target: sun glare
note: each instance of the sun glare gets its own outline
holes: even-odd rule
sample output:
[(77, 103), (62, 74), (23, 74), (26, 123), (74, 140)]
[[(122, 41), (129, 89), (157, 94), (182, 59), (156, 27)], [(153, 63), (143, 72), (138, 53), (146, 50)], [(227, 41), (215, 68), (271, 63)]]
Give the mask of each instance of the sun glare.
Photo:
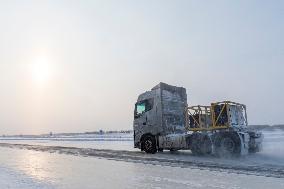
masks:
[(37, 85), (42, 86), (43, 86), (48, 83), (48, 82), (51, 78), (52, 73), (50, 72), (52, 71), (51, 68), (50, 63), (46, 57), (38, 57), (31, 66), (32, 77), (34, 81)]

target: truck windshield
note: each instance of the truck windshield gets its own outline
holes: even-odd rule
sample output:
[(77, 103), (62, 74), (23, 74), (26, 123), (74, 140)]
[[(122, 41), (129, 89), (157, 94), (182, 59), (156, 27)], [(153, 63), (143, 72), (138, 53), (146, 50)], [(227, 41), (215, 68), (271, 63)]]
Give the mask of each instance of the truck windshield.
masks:
[(148, 99), (146, 100), (141, 101), (137, 103), (136, 102), (135, 111), (135, 118), (138, 118), (146, 112), (151, 110), (153, 107), (153, 99)]
[(138, 104), (137, 103), (136, 110), (137, 115), (140, 115), (144, 113), (146, 109), (146, 104), (147, 103), (143, 102)]

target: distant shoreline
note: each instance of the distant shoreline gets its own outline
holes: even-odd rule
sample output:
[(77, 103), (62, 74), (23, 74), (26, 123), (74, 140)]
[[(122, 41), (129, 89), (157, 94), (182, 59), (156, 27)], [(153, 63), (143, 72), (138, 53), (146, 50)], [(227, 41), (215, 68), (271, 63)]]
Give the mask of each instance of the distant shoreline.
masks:
[(284, 132), (284, 124), (280, 124), (278, 125), (249, 125), (249, 128), (259, 130), (283, 130)]
[(110, 135), (127, 134), (131, 134), (134, 132), (131, 130), (127, 130), (109, 131), (105, 131), (101, 130), (99, 131), (86, 132), (78, 133), (53, 133), (51, 132), (47, 134), (33, 134), (35, 135), (29, 134), (24, 134), (10, 135), (6, 135), (4, 134), (0, 135), (0, 137), (40, 137), (61, 136), (70, 136), (87, 135)]
[[(112, 135), (119, 134), (133, 134), (133, 130), (121, 130), (115, 131), (109, 130), (111, 131), (105, 131), (101, 130), (99, 131), (91, 131), (79, 133), (53, 133), (45, 134), (31, 135), (27, 134), (23, 135), (24, 134), (10, 135), (3, 135), (5, 134), (0, 135), (0, 137), (40, 137), (60, 136), (67, 136), (86, 135), (109, 135), (114, 134)], [(251, 129), (262, 131), (267, 131), (280, 130), (284, 131), (284, 124), (280, 124), (278, 125), (249, 125), (248, 127)]]

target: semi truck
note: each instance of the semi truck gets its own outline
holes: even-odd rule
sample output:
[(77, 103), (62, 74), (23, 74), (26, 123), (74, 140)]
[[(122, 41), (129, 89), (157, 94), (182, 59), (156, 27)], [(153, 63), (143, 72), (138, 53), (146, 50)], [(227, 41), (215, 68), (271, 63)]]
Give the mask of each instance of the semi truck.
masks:
[(249, 130), (247, 117), (246, 106), (242, 104), (229, 101), (217, 102), (213, 103), (209, 106), (188, 106), (186, 88), (173, 86), (161, 82), (150, 90), (140, 94), (135, 104), (133, 128), (134, 130), (134, 147), (138, 148), (147, 153), (163, 152), (163, 150), (177, 151), (180, 150), (191, 150), (192, 154), (197, 155), (207, 155), (212, 154), (221, 157), (245, 155), (249, 153), (255, 153), (261, 151), (263, 137), (262, 133), (254, 130)]

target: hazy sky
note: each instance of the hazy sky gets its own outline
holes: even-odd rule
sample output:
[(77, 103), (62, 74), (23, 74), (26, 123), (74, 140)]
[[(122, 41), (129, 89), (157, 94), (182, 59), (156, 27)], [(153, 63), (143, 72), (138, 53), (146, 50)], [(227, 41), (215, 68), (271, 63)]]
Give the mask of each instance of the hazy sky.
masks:
[(18, 1), (9, 0), (0, 2), (0, 134), (63, 132), (79, 132), (103, 129), (132, 129), (133, 107), (138, 95), (161, 81), (186, 88), (190, 105), (207, 104), (213, 101), (230, 100), (248, 104), (249, 124), (271, 124), (284, 123), (284, 6), (284, 1), (246, 1), (232, 1), (146, 0), (140, 1), (136, 0), (64, 1), (57, 0), (51, 1)]

